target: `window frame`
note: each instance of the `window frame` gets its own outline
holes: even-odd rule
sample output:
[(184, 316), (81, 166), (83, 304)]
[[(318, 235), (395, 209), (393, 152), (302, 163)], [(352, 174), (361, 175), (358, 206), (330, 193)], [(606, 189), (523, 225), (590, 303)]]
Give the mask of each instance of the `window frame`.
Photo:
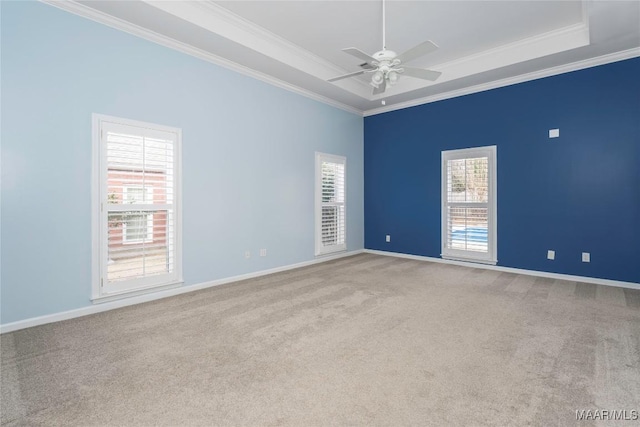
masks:
[[(182, 258), (182, 155), (182, 131), (178, 128), (94, 113), (92, 117), (92, 259), (91, 299), (95, 304), (176, 287), (183, 285)], [(170, 273), (121, 281), (118, 285), (108, 286), (107, 280), (109, 231), (108, 220), (108, 196), (107, 179), (108, 173), (107, 160), (107, 144), (102, 140), (104, 126), (119, 127), (117, 126), (141, 128), (141, 135), (148, 137), (164, 136), (168, 133), (174, 134), (173, 195), (172, 207), (174, 222), (172, 231), (174, 235), (172, 249), (166, 248), (173, 253), (173, 271)], [(124, 232), (122, 244), (142, 244), (142, 242), (125, 243)], [(135, 283), (135, 286), (127, 287), (127, 283)]]
[[(446, 259), (489, 264), (493, 265), (497, 264), (497, 145), (451, 150), (445, 150), (441, 152), (441, 258)], [(448, 191), (447, 185), (448, 179), (447, 162), (451, 160), (477, 158), (488, 157), (488, 181), (487, 216), (487, 253), (465, 250), (447, 248), (448, 238), (447, 228), (448, 224), (448, 210), (449, 202), (447, 197)]]
[[(317, 152), (315, 154), (315, 242), (315, 256), (320, 256), (348, 250), (347, 249), (347, 157)], [(344, 198), (343, 202), (331, 202), (331, 206), (343, 206), (344, 243), (328, 246), (323, 245), (322, 240), (322, 207), (328, 205), (322, 199), (322, 162), (342, 164), (344, 169), (344, 182), (343, 186)]]

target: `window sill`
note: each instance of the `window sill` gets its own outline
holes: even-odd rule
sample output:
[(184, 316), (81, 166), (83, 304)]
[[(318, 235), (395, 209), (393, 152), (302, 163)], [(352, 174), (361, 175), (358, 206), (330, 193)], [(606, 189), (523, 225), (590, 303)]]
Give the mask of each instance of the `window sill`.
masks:
[(183, 281), (179, 281), (156, 286), (136, 289), (134, 290), (115, 293), (91, 297), (92, 304), (97, 304), (109, 302), (133, 297), (148, 294), (159, 292), (183, 286), (184, 282)]
[(341, 248), (333, 250), (323, 251), (324, 252), (315, 253), (315, 257), (317, 258), (321, 258), (326, 256), (330, 256), (338, 253), (345, 252), (347, 251), (346, 246), (345, 248)]
[(455, 261), (474, 263), (489, 265), (495, 265), (497, 264), (497, 260), (488, 260), (469, 258), (457, 257), (451, 256), (441, 255), (442, 260), (443, 259)]

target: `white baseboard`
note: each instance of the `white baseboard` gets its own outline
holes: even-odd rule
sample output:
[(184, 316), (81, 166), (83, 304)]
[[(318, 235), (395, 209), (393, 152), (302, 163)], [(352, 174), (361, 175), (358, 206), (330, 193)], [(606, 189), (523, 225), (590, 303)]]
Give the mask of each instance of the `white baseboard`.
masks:
[(0, 325), (0, 334), (11, 332), (31, 327), (70, 319), (85, 316), (128, 306), (147, 302), (221, 285), (249, 279), (308, 266), (362, 253), (365, 251), (363, 249), (351, 251), (319, 257), (312, 260), (235, 276), (192, 285), (179, 287), (157, 292), (134, 296), (130, 298), (121, 299), (62, 312), (27, 319)]
[(556, 273), (499, 266), (469, 262), (452, 260), (423, 256), (384, 251), (366, 249), (362, 252), (386, 256), (441, 263), (476, 268), (480, 268), (505, 272), (570, 281), (574, 281), (608, 286), (612, 286), (640, 290), (640, 283), (628, 282), (597, 278)]

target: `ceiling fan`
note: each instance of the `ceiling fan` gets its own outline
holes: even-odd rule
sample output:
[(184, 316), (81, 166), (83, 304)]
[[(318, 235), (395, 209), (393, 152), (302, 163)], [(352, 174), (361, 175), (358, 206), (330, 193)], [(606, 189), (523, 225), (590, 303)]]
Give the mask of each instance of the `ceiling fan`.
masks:
[(373, 95), (384, 93), (388, 84), (393, 85), (397, 82), (401, 74), (430, 81), (434, 81), (443, 73), (436, 71), (402, 65), (435, 50), (439, 47), (429, 39), (398, 55), (393, 51), (386, 49), (385, 18), (385, 0), (382, 0), (382, 22), (383, 20), (382, 31), (383, 45), (382, 50), (370, 55), (354, 47), (346, 48), (342, 51), (367, 62), (361, 65), (364, 69), (329, 79), (327, 80), (331, 82), (360, 75), (366, 73), (372, 73), (370, 84), (374, 87), (373, 91)]

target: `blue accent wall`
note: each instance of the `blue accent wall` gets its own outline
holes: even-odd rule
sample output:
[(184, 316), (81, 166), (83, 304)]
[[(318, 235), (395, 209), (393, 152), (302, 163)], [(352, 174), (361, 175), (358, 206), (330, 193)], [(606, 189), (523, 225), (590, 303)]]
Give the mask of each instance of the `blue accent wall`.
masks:
[[(518, 268), (640, 283), (640, 58), (624, 61), (365, 118), (365, 248), (440, 258), (441, 246), (440, 224), (441, 218), (441, 151), (497, 144), (498, 265)], [(560, 128), (560, 138), (548, 139), (548, 129)], [(591, 252), (591, 263), (581, 263), (581, 252)], [(548, 248), (556, 251), (556, 261), (546, 260)], [(385, 234), (391, 234), (391, 243), (385, 243)]]
[[(1, 2), (1, 90), (2, 94), (1, 165), (1, 323), (5, 323), (91, 306), (91, 118), (93, 112), (182, 128), (183, 136), (183, 267), (186, 286), (314, 259), (314, 152), (319, 151), (347, 157), (347, 233), (348, 251), (363, 248), (363, 118), (38, 2)], [(259, 248), (268, 248), (268, 257), (257, 257)], [(251, 259), (244, 259), (245, 249), (252, 252)]]

